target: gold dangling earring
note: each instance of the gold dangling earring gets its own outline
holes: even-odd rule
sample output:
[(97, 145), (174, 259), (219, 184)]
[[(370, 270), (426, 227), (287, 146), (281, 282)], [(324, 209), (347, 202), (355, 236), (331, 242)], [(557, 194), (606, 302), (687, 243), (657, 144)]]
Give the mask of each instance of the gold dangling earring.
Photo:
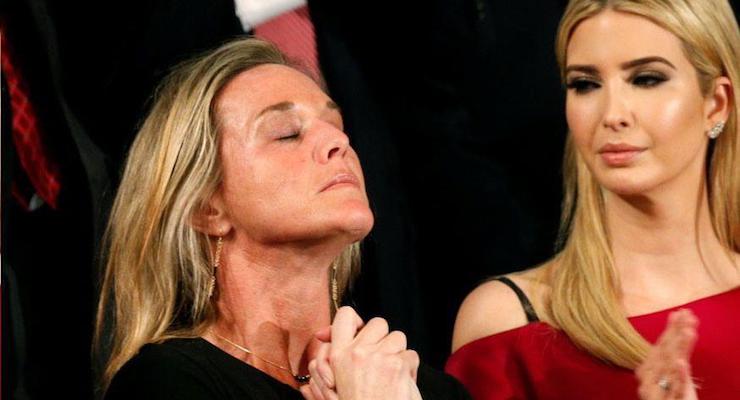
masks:
[(334, 308), (334, 312), (335, 314), (339, 307), (338, 291), (337, 276), (337, 268), (335, 264), (332, 269), (331, 280), (331, 293), (332, 301)]
[(212, 298), (213, 294), (215, 290), (216, 282), (216, 272), (220, 265), (220, 261), (221, 253), (223, 245), (223, 239), (220, 235), (217, 240), (216, 249), (214, 258), (213, 269), (208, 289), (208, 295), (209, 299)]

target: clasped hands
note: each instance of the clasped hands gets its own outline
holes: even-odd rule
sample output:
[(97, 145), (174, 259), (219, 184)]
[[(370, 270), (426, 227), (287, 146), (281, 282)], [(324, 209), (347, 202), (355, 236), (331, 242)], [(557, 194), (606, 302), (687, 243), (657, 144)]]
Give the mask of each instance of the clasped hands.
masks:
[(301, 387), (301, 393), (307, 400), (350, 400), (361, 399), (365, 400), (380, 399), (421, 400), (416, 381), (419, 359), (417, 352), (408, 349), (405, 335), (399, 331), (390, 332), (387, 322), (381, 318), (370, 319), (366, 325), (352, 307), (342, 307), (337, 311), (332, 325), (316, 333), (316, 337), (321, 343), (314, 359), (309, 363), (308, 368), (312, 377), (310, 383)]

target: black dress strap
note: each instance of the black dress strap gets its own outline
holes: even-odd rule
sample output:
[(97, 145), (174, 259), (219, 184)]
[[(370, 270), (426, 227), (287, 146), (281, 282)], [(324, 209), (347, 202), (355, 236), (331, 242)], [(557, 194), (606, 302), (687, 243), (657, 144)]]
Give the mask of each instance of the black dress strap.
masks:
[(539, 319), (530, 301), (526, 295), (519, 286), (515, 284), (512, 280), (504, 276), (500, 276), (489, 279), (502, 282), (513, 290), (517, 296), (524, 310), (528, 323), (539, 322)]

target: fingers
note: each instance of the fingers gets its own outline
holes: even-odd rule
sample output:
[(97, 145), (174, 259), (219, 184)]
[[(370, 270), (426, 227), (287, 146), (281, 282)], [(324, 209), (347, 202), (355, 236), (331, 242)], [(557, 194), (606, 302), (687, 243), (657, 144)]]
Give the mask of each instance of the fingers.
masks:
[(688, 391), (691, 380), (688, 370), (688, 363), (682, 360), (676, 360), (671, 367), (666, 373), (667, 378), (671, 385), (666, 394), (668, 399), (683, 399)]
[(304, 386), (309, 386), (311, 392), (316, 400), (338, 400), (338, 396), (334, 390), (328, 386), (326, 381), (317, 366), (317, 360), (312, 360), (308, 367), (312, 377), (310, 383)]
[(413, 350), (404, 350), (399, 356), (403, 359), (404, 363), (407, 367), (413, 381), (416, 382), (417, 380), (419, 364), (420, 364), (420, 359), (417, 352)]
[(357, 334), (354, 341), (356, 345), (366, 345), (378, 343), (388, 335), (389, 329), (387, 321), (381, 318), (376, 317), (371, 319)]
[(689, 362), (696, 342), (698, 320), (689, 310), (680, 310), (669, 315), (666, 328), (654, 345), (643, 363), (636, 370), (636, 374), (640, 382), (639, 395), (643, 400), (666, 399), (692, 399), (697, 397), (691, 377), (691, 370)]
[(331, 331), (332, 327), (328, 326), (321, 329), (314, 334), (317, 339), (322, 342), (327, 343), (331, 341)]
[(407, 350), (407, 336), (399, 331), (389, 332), (388, 322), (381, 318), (373, 318), (363, 325), (362, 320), (351, 307), (343, 307), (338, 310), (331, 327), (318, 331), (315, 335), (318, 340), (322, 341), (308, 367), (312, 377), (309, 390), (314, 400), (338, 400), (338, 397), (346, 398), (381, 399), (401, 398), (408, 400), (411, 393), (419, 393), (415, 383), (418, 375), (419, 357), (415, 351)]
[(363, 321), (355, 311), (351, 307), (345, 306), (339, 309), (336, 314), (333, 322), (331, 326), (331, 331), (332, 349), (344, 349), (352, 343), (358, 331), (363, 325)]
[(401, 352), (407, 349), (407, 340), (406, 336), (403, 332), (399, 331), (393, 331), (384, 336), (378, 343), (378, 350), (384, 353), (389, 354), (393, 354)]
[(330, 344), (322, 344), (317, 352), (316, 357), (312, 362), (313, 362), (316, 368), (315, 372), (311, 371), (312, 377), (315, 373), (319, 375), (328, 388), (333, 389), (335, 386), (335, 380), (334, 373), (330, 365), (329, 360)]
[(692, 353), (698, 336), (697, 333), (698, 320), (689, 310), (680, 310), (675, 322), (677, 326), (676, 338), (674, 346), (676, 351), (680, 357), (688, 361)]
[(410, 385), (411, 385), (410, 390), (411, 393), (410, 398), (412, 400), (422, 400), (422, 397), (419, 389), (415, 382), (416, 381), (409, 381)]
[(299, 386), (299, 390), (304, 399), (309, 400), (326, 400), (315, 396), (314, 390), (309, 383), (308, 385), (304, 385), (300, 387)]

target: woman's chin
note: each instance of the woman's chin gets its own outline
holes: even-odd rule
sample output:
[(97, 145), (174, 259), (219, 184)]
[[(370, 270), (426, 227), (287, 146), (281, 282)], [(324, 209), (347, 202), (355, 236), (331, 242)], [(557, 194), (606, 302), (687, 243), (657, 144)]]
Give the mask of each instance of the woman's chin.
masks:
[(639, 174), (626, 171), (621, 171), (617, 173), (613, 172), (608, 174), (604, 174), (598, 177), (598, 181), (603, 188), (612, 193), (622, 196), (637, 196), (649, 193), (656, 185), (655, 180), (648, 177), (643, 174)]
[(361, 240), (370, 232), (374, 224), (374, 218), (372, 213), (368, 207), (359, 207), (359, 208), (347, 211), (340, 222), (342, 231), (346, 231), (352, 242), (355, 242)]

